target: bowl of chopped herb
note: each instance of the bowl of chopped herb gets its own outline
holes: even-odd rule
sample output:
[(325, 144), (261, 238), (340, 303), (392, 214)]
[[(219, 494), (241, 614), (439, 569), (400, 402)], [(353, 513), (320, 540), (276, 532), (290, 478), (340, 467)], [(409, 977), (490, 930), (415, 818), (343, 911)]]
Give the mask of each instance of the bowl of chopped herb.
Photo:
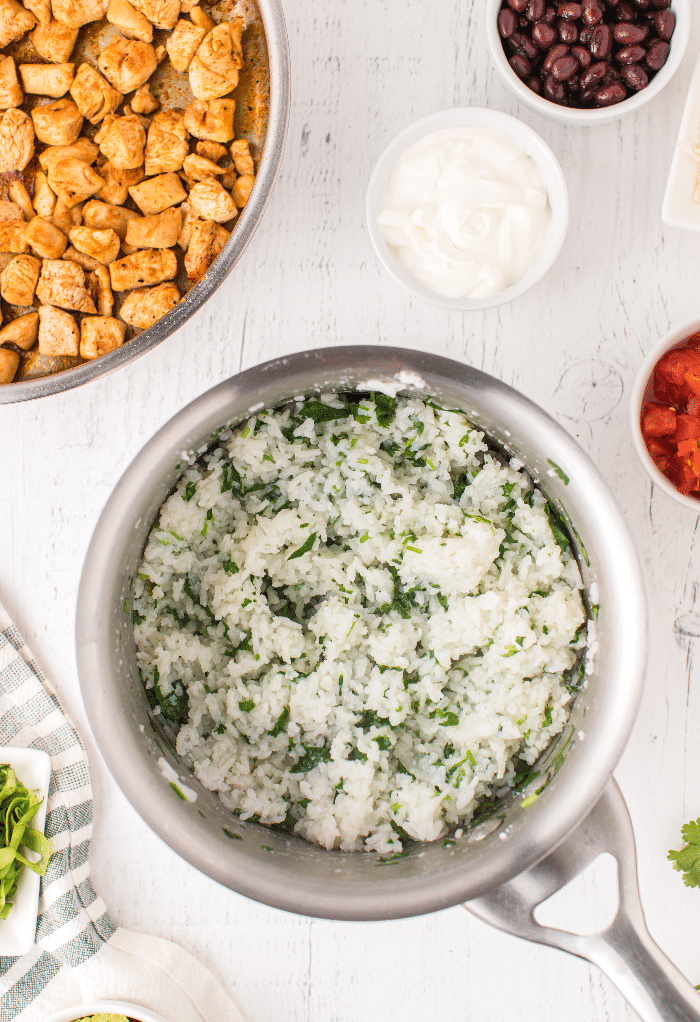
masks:
[(54, 1014), (44, 1022), (171, 1022), (150, 1009), (129, 1002), (114, 1001), (99, 1001), (65, 1008)]

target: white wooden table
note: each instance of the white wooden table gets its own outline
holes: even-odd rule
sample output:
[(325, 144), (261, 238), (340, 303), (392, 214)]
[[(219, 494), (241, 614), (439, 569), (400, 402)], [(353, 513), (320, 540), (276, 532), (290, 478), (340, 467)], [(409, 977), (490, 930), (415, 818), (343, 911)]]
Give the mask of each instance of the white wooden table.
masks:
[[(423, 348), (473, 364), (523, 391), (555, 416), (591, 454), (617, 496), (637, 543), (648, 587), (650, 655), (646, 693), (631, 741), (616, 773), (630, 808), (637, 835), (642, 896), (651, 933), (692, 982), (700, 981), (699, 890), (687, 890), (666, 859), (667, 848), (679, 846), (681, 823), (700, 816), (700, 681), (694, 666), (700, 634), (696, 595), (700, 574), (698, 519), (652, 487), (635, 456), (627, 424), (630, 385), (643, 356), (668, 328), (700, 313), (700, 236), (662, 226), (660, 208), (689, 76), (700, 42), (700, 25), (695, 24), (684, 63), (671, 86), (638, 114), (605, 127), (576, 129), (560, 126), (519, 106), (497, 77), (485, 48), (482, 0), (287, 0), (293, 71), (293, 106), (283, 167), (265, 217), (242, 260), (208, 306), (180, 332), (143, 359), (96, 384), (39, 402), (0, 407), (0, 594), (80, 729), (90, 754), (96, 797), (96, 830), (91, 859), (95, 884), (119, 924), (176, 940), (216, 970), (250, 1022), (422, 1022), (426, 1019), (545, 1022), (619, 1021), (636, 1018), (606, 978), (575, 959), (503, 936), (457, 908), (428, 917), (385, 924), (345, 924), (298, 918), (259, 906), (221, 888), (175, 856), (140, 820), (110, 778), (91, 737), (81, 702), (74, 652), (74, 608), (83, 558), (98, 515), (121, 473), (152, 434), (190, 400), (232, 374), (274, 356), (313, 347), (361, 342)], [(478, 314), (447, 313), (413, 300), (380, 270), (364, 225), (364, 187), (378, 153), (401, 128), (430, 112), (454, 105), (489, 105), (520, 117), (543, 135), (562, 163), (570, 190), (571, 226), (558, 263), (537, 287), (511, 305)], [(604, 883), (592, 880), (586, 901), (602, 898)]]

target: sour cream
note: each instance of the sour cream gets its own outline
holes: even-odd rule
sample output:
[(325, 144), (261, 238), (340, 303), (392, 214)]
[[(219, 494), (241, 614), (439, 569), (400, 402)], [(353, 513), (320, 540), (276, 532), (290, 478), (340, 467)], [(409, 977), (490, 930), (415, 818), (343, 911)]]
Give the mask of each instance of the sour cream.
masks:
[(457, 299), (482, 298), (500, 293), (521, 279), (533, 266), (543, 246), (551, 218), (548, 190), (532, 159), (515, 142), (492, 130), (469, 127), (452, 127), (430, 133), (406, 149), (391, 169), (378, 209), (377, 224), (394, 257), (417, 280), (439, 294)]

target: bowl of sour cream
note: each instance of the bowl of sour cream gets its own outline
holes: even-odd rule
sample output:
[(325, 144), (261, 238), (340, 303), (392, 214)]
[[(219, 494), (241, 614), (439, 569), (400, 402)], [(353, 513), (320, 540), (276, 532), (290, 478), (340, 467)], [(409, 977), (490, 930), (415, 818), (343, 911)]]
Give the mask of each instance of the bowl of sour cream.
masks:
[(492, 307), (514, 300), (538, 282), (551, 267), (561, 249), (568, 223), (568, 193), (559, 162), (541, 137), (523, 122), (501, 112), (480, 108), (455, 108), (430, 115), (410, 125), (390, 143), (379, 158), (368, 183), (366, 211), (369, 234), (380, 261), (393, 278), (418, 297), (442, 307), (467, 311)]

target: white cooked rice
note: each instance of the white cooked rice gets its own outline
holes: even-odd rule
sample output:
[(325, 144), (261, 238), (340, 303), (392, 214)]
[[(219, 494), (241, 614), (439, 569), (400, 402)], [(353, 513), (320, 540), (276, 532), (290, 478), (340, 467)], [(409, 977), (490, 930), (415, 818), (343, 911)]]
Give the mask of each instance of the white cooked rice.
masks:
[(569, 714), (570, 674), (586, 642), (580, 576), (574, 556), (551, 528), (547, 502), (520, 465), (493, 451), (464, 415), (416, 399), (369, 397), (348, 406), (344, 397), (332, 394), (266, 411), (219, 436), (216, 446), (184, 473), (150, 534), (134, 592), (138, 662), (145, 684), (158, 698), (156, 709), (180, 724), (176, 748), (201, 782), (242, 818), (282, 825), (327, 848), (399, 853), (406, 838), (429, 842), (470, 821), (480, 801), (503, 793), (563, 728)]

